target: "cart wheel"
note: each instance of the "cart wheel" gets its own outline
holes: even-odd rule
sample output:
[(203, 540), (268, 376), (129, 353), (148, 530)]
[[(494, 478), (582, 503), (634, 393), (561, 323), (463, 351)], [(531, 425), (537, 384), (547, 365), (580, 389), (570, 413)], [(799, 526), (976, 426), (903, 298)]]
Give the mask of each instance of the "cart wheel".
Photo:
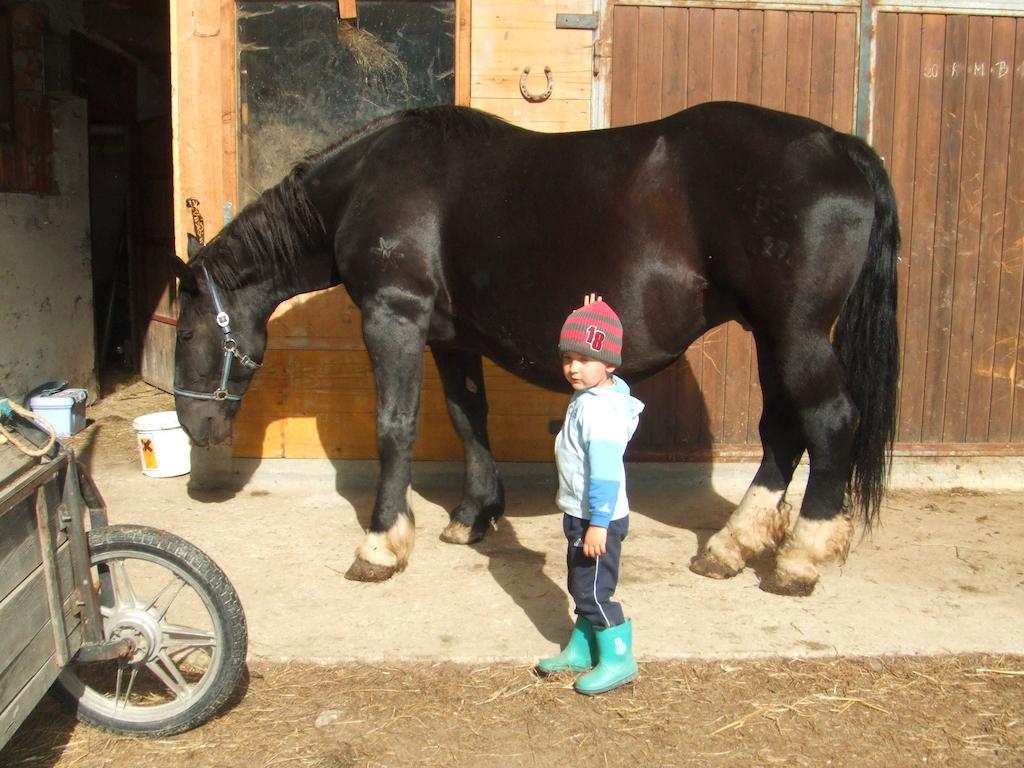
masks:
[(94, 579), (98, 581), (105, 639), (131, 638), (136, 650), (125, 660), (71, 664), (63, 670), (53, 691), (76, 711), (79, 720), (115, 733), (167, 736), (185, 731), (206, 722), (228, 701), (242, 677), (247, 649), (247, 625), (239, 598), (222, 570), (204, 552), (175, 535), (148, 527), (124, 525), (94, 529), (88, 537)]

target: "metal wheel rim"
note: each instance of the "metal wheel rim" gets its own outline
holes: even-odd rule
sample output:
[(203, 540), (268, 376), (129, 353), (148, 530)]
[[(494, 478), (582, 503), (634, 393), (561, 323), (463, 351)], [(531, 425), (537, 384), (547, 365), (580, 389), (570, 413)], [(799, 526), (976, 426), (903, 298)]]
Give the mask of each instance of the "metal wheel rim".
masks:
[[(187, 586), (199, 598), (211, 627), (209, 645), (195, 646), (209, 649), (208, 665), (202, 677), (180, 694), (172, 688), (146, 664), (117, 666), (123, 670), (121, 688), (126, 687), (125, 701), (119, 702), (117, 696), (118, 684), (113, 685), (115, 697), (96, 690), (78, 676), (77, 671), (90, 665), (73, 664), (63, 670), (60, 677), (65, 688), (83, 704), (102, 715), (128, 723), (144, 724), (165, 720), (187, 711), (210, 690), (223, 663), (224, 651), (221, 640), (225, 631), (213, 601), (197, 579), (178, 564), (154, 553), (120, 548), (94, 556), (91, 566), (94, 570), (101, 565), (115, 566), (134, 560), (147, 562), (165, 570), (184, 583), (180, 590)], [(168, 702), (150, 705), (139, 705), (127, 700), (133, 692), (128, 684), (133, 667), (137, 667), (140, 674), (145, 670), (163, 684), (164, 693), (174, 697)], [(103, 607), (104, 636), (109, 639), (113, 626), (110, 620), (126, 609), (132, 609), (124, 601), (123, 595), (115, 591), (115, 605), (111, 608)], [(160, 621), (161, 628), (169, 626)], [(179, 647), (172, 643), (171, 648)]]

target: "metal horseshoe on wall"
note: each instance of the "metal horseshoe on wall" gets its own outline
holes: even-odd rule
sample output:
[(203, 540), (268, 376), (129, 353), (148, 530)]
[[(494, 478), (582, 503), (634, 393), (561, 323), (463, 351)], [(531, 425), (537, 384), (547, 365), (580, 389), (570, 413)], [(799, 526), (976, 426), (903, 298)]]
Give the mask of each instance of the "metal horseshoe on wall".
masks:
[(550, 66), (545, 66), (544, 71), (547, 84), (547, 88), (543, 93), (537, 94), (530, 93), (526, 85), (528, 76), (530, 72), (530, 66), (525, 66), (519, 81), (520, 91), (525, 100), (532, 103), (537, 103), (546, 101), (552, 94), (554, 85)]

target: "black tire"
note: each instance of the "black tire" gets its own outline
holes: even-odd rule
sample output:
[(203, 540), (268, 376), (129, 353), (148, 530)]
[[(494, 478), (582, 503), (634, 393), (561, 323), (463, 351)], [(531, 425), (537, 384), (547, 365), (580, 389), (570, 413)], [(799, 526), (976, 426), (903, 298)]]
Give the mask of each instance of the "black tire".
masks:
[(54, 686), (54, 692), (75, 711), (79, 720), (113, 733), (164, 737), (197, 727), (217, 713), (234, 693), (243, 675), (247, 648), (247, 625), (237, 593), (221, 569), (203, 551), (175, 535), (148, 527), (121, 525), (95, 529), (88, 536), (94, 578), (99, 583), (105, 638), (130, 636), (137, 641), (137, 650), (128, 660), (68, 664)]

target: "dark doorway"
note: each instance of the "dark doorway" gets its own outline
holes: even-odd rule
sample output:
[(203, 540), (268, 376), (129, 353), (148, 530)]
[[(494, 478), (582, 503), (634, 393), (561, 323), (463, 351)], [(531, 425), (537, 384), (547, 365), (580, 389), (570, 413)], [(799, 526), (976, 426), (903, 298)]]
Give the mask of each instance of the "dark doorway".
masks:
[[(71, 49), (76, 89), (87, 97), (89, 114), (90, 218), (98, 370), (104, 390), (120, 377), (140, 372), (146, 363), (145, 346), (147, 329), (156, 314), (161, 321), (174, 322), (166, 310), (173, 286), (166, 256), (173, 251), (170, 89), (169, 10), (167, 0), (83, 0), (86, 33), (72, 36)], [(169, 371), (162, 382), (159, 375), (153, 383), (170, 388)]]

